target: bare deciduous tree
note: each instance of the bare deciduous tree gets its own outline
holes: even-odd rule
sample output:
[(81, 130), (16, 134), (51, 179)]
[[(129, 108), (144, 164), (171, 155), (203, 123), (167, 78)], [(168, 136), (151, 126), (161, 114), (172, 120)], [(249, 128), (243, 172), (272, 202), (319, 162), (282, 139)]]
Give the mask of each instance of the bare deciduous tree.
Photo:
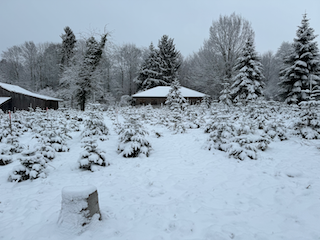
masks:
[(274, 99), (274, 101), (277, 97), (278, 91), (279, 72), (280, 68), (279, 67), (279, 63), (275, 55), (272, 51), (269, 51), (261, 55), (261, 61), (263, 68), (262, 72), (264, 76), (265, 87), (264, 91), (264, 95), (266, 99)]
[(14, 46), (10, 48), (9, 48), (1, 54), (2, 58), (7, 62), (6, 73), (6, 78), (8, 78), (8, 82), (9, 81), (13, 83), (19, 83), (21, 77), (22, 61), (22, 57), (21, 55), (22, 51), (20, 47), (18, 46)]
[(28, 73), (29, 77), (29, 81), (28, 81), (30, 84), (29, 88), (31, 88), (35, 91), (38, 91), (39, 89), (39, 82), (37, 78), (36, 79), (37, 71), (36, 73), (37, 63), (37, 58), (38, 50), (36, 46), (33, 41), (26, 41), (22, 46), (22, 56), (24, 60), (24, 64)]
[(247, 39), (254, 34), (250, 23), (239, 15), (234, 13), (230, 16), (220, 16), (219, 21), (213, 21), (212, 25), (210, 28), (210, 37), (205, 43), (208, 47), (212, 48), (215, 53), (219, 54), (222, 60), (223, 64), (223, 71), (225, 76), (229, 79), (232, 77), (233, 69), (236, 61), (240, 55), (243, 48)]
[(137, 75), (138, 70), (142, 60), (142, 53), (141, 49), (137, 48), (135, 44), (125, 44), (121, 46), (116, 48), (114, 56), (116, 62), (115, 66), (117, 70), (123, 93), (123, 94), (127, 94), (130, 95), (135, 91), (133, 81), (134, 79)]

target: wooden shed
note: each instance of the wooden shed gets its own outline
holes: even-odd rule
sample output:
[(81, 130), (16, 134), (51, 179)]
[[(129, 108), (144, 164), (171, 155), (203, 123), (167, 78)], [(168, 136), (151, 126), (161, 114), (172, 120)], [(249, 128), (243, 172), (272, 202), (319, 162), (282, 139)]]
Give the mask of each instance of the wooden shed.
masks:
[(26, 110), (30, 107), (34, 109), (38, 107), (42, 109), (58, 109), (58, 102), (63, 101), (63, 100), (42, 95), (34, 93), (15, 85), (0, 82), (0, 108), (4, 111)]
[[(170, 86), (158, 86), (151, 89), (141, 92), (132, 95), (132, 98), (136, 101), (136, 105), (145, 105), (149, 104), (154, 105), (160, 105), (165, 103), (168, 94), (170, 89)], [(202, 99), (206, 94), (184, 87), (180, 87), (180, 91), (183, 97), (187, 99), (190, 103), (190, 104), (194, 104), (201, 101)]]

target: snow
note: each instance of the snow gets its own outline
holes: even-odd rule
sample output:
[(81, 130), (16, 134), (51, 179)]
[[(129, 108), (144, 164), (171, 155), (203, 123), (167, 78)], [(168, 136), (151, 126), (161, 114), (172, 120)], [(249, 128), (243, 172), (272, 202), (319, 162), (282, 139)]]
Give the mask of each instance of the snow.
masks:
[[(0, 87), (10, 92), (18, 93), (29, 96), (41, 99), (47, 100), (60, 101), (64, 101), (61, 99), (59, 99), (42, 95), (31, 92), (18, 86), (10, 84), (0, 82)], [(0, 105), (1, 103), (1, 98), (0, 100)]]
[[(169, 91), (172, 88), (169, 86), (159, 86), (148, 90), (132, 95), (132, 97), (165, 97), (168, 95)], [(206, 95), (204, 94), (199, 92), (185, 87), (182, 87), (179, 89), (183, 97), (187, 98), (188, 97), (203, 97)]]
[[(299, 137), (292, 136), (286, 141), (272, 141), (267, 149), (258, 153), (258, 159), (242, 161), (227, 157), (226, 153), (214, 149), (210, 151), (202, 148), (208, 137), (202, 129), (189, 129), (183, 134), (176, 134), (164, 127), (144, 124), (151, 134), (147, 137), (153, 148), (149, 157), (141, 156), (137, 158), (124, 158), (117, 153), (118, 137), (107, 114), (104, 114), (105, 123), (110, 130), (109, 139), (99, 143), (99, 147), (105, 151), (108, 159), (112, 159), (110, 167), (98, 167), (95, 172), (79, 170), (77, 160), (82, 149), (80, 145), (81, 132), (72, 132), (72, 139), (68, 140), (69, 152), (56, 152), (56, 158), (49, 162), (47, 177), (16, 183), (7, 181), (8, 174), (14, 166), (19, 166), (15, 154), (13, 163), (0, 167), (0, 239), (38, 240), (42, 239), (55, 240), (85, 240), (89, 239), (130, 240), (134, 239), (149, 240), (183, 239), (190, 240), (237, 239), (241, 240), (292, 239), (306, 240), (319, 239), (320, 233), (319, 225), (320, 213), (320, 168), (318, 140), (303, 140)], [(86, 227), (78, 227), (72, 222), (80, 219), (71, 219), (69, 223), (63, 222), (69, 215), (60, 216), (62, 194), (66, 196), (84, 196), (94, 189), (98, 189), (100, 210), (102, 215), (101, 221), (94, 217)], [(30, 145), (31, 134), (27, 132), (18, 139), (25, 145)], [(78, 208), (82, 209), (85, 203), (80, 201)], [(153, 132), (161, 132), (161, 137), (157, 137)], [(119, 114), (119, 121), (123, 120)]]
[(0, 106), (4, 103), (10, 99), (12, 98), (10, 97), (0, 97)]
[(86, 185), (82, 186), (76, 185), (74, 186), (68, 186), (63, 188), (62, 191), (62, 198), (65, 199), (73, 200), (74, 199), (84, 199), (89, 198), (87, 197), (98, 189), (95, 186), (91, 185)]

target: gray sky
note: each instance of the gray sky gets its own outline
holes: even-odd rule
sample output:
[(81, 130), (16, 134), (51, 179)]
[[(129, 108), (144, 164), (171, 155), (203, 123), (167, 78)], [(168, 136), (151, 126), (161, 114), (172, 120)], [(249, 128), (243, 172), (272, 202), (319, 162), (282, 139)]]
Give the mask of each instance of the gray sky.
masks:
[[(293, 41), (297, 28), (301, 23), (302, 15), (306, 12), (310, 21), (310, 26), (314, 29), (316, 34), (320, 34), (320, 0), (193, 0), (69, 0), (0, 0), (0, 53), (10, 47), (22, 44), (26, 41), (32, 41), (36, 43), (52, 42), (61, 43), (60, 35), (64, 33), (63, 28), (68, 25), (79, 38), (93, 31), (102, 33), (105, 28), (107, 32), (111, 32), (112, 41), (118, 45), (125, 43), (133, 43), (140, 47), (148, 47), (152, 41), (156, 46), (160, 38), (165, 34), (174, 39), (177, 49), (185, 56), (197, 52), (202, 45), (204, 40), (209, 38), (209, 30), (213, 20), (218, 20), (220, 15), (229, 15), (235, 12), (251, 22), (255, 35), (256, 50), (261, 53), (271, 50), (275, 53), (283, 41)], [(317, 41), (320, 41), (318, 36)]]

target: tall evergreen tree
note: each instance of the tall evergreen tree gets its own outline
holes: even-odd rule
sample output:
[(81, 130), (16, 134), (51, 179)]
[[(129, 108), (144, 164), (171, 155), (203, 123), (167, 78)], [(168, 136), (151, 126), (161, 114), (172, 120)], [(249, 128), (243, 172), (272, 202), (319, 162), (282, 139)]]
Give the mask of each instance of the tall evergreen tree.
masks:
[(284, 62), (286, 67), (280, 71), (280, 80), (279, 84), (281, 88), (280, 96), (284, 97), (286, 103), (298, 103), (302, 101), (306, 101), (314, 98), (319, 91), (320, 71), (320, 63), (318, 46), (316, 41), (313, 40), (318, 36), (314, 34), (314, 30), (309, 25), (309, 21), (305, 13), (296, 33), (297, 36), (294, 40), (292, 53), (288, 56)]
[(105, 46), (107, 34), (104, 34), (101, 39), (100, 43), (97, 42), (94, 37), (90, 37), (86, 42), (86, 51), (81, 67), (79, 74), (79, 78), (76, 84), (77, 85), (76, 90), (76, 98), (81, 110), (84, 111), (85, 109), (85, 104), (91, 96), (94, 91), (98, 86), (97, 82), (94, 81), (95, 77), (95, 71), (99, 63), (102, 56), (104, 46)]
[(249, 37), (242, 52), (242, 56), (238, 60), (234, 70), (237, 72), (236, 76), (234, 77), (234, 81), (230, 88), (230, 93), (234, 102), (242, 102), (240, 101), (247, 102), (256, 99), (262, 95), (262, 88), (264, 87), (262, 69), (262, 65), (258, 56), (255, 50), (253, 38), (254, 37), (250, 36)]
[(68, 26), (64, 28), (65, 34), (61, 35), (62, 41), (62, 51), (61, 49), (62, 56), (61, 63), (63, 67), (68, 67), (70, 66), (70, 62), (72, 58), (74, 55), (74, 50), (76, 42), (76, 38), (73, 32), (70, 27), (68, 27)]
[(165, 82), (168, 87), (174, 80), (174, 79), (178, 77), (177, 71), (181, 65), (181, 61), (180, 59), (181, 57), (180, 52), (175, 49), (175, 45), (173, 43), (173, 39), (169, 38), (167, 35), (163, 35), (161, 39), (158, 44), (157, 61), (158, 61), (160, 70), (159, 79)]
[(153, 43), (151, 43), (149, 47), (149, 54), (147, 58), (141, 67), (139, 71), (139, 75), (134, 81), (138, 86), (138, 91), (143, 90), (147, 90), (154, 87), (159, 86), (167, 85), (166, 82), (160, 79), (159, 78), (160, 71), (159, 64), (157, 60), (157, 51), (154, 47)]

